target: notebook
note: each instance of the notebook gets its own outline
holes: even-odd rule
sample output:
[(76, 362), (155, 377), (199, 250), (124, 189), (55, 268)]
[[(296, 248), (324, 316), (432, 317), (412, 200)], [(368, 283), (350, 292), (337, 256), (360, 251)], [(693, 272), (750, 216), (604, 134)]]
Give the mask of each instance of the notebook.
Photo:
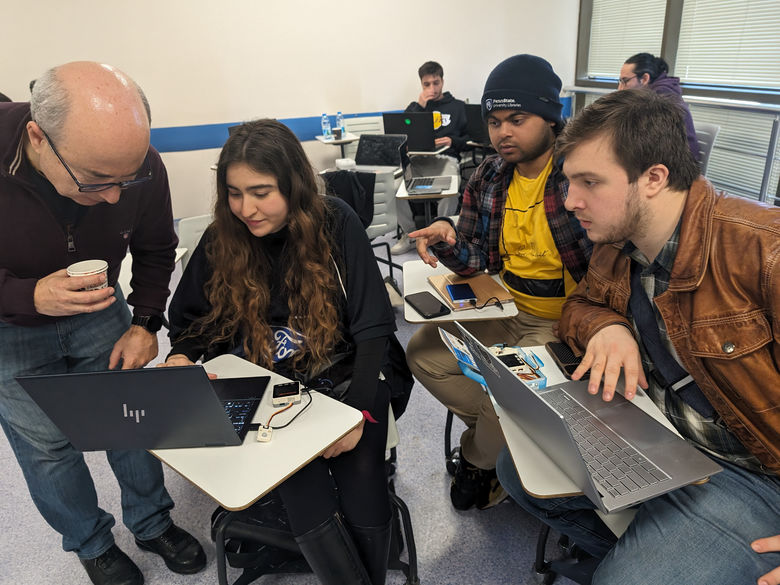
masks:
[(448, 149), (446, 146), (437, 148), (435, 145), (434, 120), (432, 112), (408, 112), (404, 113), (383, 113), (384, 134), (401, 134), (407, 136), (408, 151), (434, 154)]
[(451, 300), (446, 288), (450, 284), (466, 283), (470, 285), (476, 297), (477, 307), (481, 307), (490, 301), (490, 303), (496, 300), (502, 304), (513, 302), (513, 295), (489, 275), (484, 273), (469, 277), (465, 277), (452, 273), (428, 276), (428, 281), (438, 292), (452, 310), (456, 311), (474, 308), (470, 305), (464, 306)]
[[(240, 445), (250, 428), (250, 424), (270, 380), (269, 376), (210, 380), (202, 366), (152, 368), (16, 377), (18, 382), (76, 448), (82, 451), (114, 449), (159, 449), (193, 447)], [(227, 413), (233, 411), (234, 421)]]
[(603, 401), (600, 395), (592, 396), (587, 391), (587, 381), (570, 381), (536, 390), (529, 388), (502, 362), (464, 328), (456, 323), (466, 345), (485, 380), (492, 397), (544, 452), (581, 490), (603, 512), (613, 512), (635, 505), (678, 488), (704, 479), (720, 471), (721, 467), (673, 432), (618, 394), (609, 402)]

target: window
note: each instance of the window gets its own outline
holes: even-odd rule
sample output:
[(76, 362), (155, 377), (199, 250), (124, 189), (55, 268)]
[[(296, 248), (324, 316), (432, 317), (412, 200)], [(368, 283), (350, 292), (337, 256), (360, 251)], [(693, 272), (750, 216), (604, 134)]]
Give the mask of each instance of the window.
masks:
[(674, 71), (683, 84), (696, 84), (737, 87), (780, 89), (780, 3), (775, 0), (684, 0), (679, 39)]
[(643, 51), (660, 55), (661, 48), (666, 0), (594, 0), (593, 5), (587, 74), (590, 79), (615, 79), (623, 63), (629, 56)]

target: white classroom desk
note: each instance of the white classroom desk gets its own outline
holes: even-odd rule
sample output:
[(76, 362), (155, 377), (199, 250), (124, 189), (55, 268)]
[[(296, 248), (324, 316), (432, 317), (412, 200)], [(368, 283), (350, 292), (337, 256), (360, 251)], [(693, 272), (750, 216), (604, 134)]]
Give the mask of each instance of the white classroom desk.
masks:
[[(274, 430), (272, 439), (269, 443), (256, 442), (256, 431), (250, 431), (241, 446), (154, 450), (153, 454), (218, 502), (223, 507), (230, 510), (238, 510), (246, 508), (322, 453), (328, 447), (357, 426), (364, 417), (360, 411), (316, 392), (311, 391), (312, 403), (288, 428)], [(203, 364), (207, 372), (226, 378), (233, 377), (270, 375), (271, 379), (253, 422), (265, 422), (274, 411), (271, 388), (274, 384), (290, 380), (234, 355), (222, 355)], [(280, 426), (291, 419), (308, 400), (304, 393), (300, 404), (273, 418), (272, 425)]]
[[(405, 302), (404, 307), (404, 317), (407, 322), (414, 323), (427, 323), (461, 321), (470, 321), (509, 318), (518, 315), (518, 310), (514, 302), (504, 303), (502, 311), (491, 304), (483, 309), (471, 309), (452, 311), (446, 315), (429, 319), (424, 318)], [(417, 292), (428, 291), (447, 305), (447, 304), (435, 288), (428, 282), (427, 278), (433, 275), (451, 273), (449, 269), (439, 261), (436, 268), (429, 267), (421, 260), (412, 260), (403, 263), (403, 286), (405, 295)], [(492, 277), (500, 284), (500, 278), (497, 274)]]
[[(547, 498), (582, 495), (581, 491), (571, 479), (560, 469), (524, 431), (496, 402), (491, 395), (492, 402), (523, 488), (529, 494), (538, 498)], [(542, 371), (547, 378), (547, 387), (567, 381), (543, 345), (523, 348), (523, 350), (535, 353), (543, 363)], [(645, 392), (637, 387), (637, 393), (632, 402), (672, 431), (679, 434), (671, 423), (655, 405)], [(614, 513), (606, 514), (596, 511), (609, 528), (619, 537), (633, 518), (635, 510), (630, 508)], [(623, 389), (619, 388), (618, 392), (623, 393)]]
[(405, 181), (401, 180), (396, 193), (396, 200), (419, 201), (424, 204), (425, 222), (425, 226), (430, 225), (433, 215), (431, 211), (431, 205), (439, 199), (459, 196), (459, 175), (440, 175), (451, 179), (450, 186), (438, 193), (409, 195), (407, 191)]
[(327, 137), (321, 134), (315, 135), (316, 140), (324, 144), (336, 145), (340, 146), (341, 156), (343, 159), (344, 155), (344, 146), (353, 142), (359, 140), (359, 136), (348, 132), (343, 132), (341, 138), (336, 139), (332, 134)]

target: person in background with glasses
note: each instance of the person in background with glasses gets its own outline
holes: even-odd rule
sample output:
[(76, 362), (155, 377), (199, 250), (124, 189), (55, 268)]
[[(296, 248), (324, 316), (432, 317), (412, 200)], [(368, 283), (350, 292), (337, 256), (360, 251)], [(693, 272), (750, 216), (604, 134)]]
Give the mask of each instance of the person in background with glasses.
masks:
[[(62, 536), (63, 549), (77, 553), (92, 582), (98, 585), (140, 585), (144, 578), (135, 563), (115, 545), (112, 533), (113, 516), (98, 507), (97, 492), (81, 452), (75, 449), (14, 380), (21, 375), (141, 368), (158, 354), (156, 334), (162, 324), (176, 244), (167, 174), (159, 155), (150, 145), (150, 110), (143, 92), (128, 76), (110, 66), (77, 61), (54, 68), (35, 81), (30, 103), (0, 103), (0, 370), (0, 422), (24, 474), (31, 495), (44, 519)], [(169, 513), (174, 504), (164, 486), (161, 462), (145, 451), (108, 451), (106, 455), (122, 491), (123, 519), (141, 549), (161, 555), (169, 569), (179, 573), (193, 573), (205, 567), (207, 557), (194, 537), (173, 524)], [(65, 268), (76, 261), (100, 258), (108, 263), (107, 275), (69, 277)], [(132, 292), (126, 302), (117, 282), (121, 263), (129, 248), (133, 255)], [(57, 580), (55, 576), (42, 577), (41, 581)], [(127, 302), (134, 306), (132, 317)]]
[(699, 161), (699, 147), (696, 133), (689, 107), (683, 99), (679, 77), (668, 77), (669, 66), (663, 58), (654, 56), (649, 53), (639, 53), (630, 57), (621, 68), (618, 83), (618, 90), (630, 89), (643, 87), (651, 90), (660, 95), (666, 96), (683, 111), (688, 144), (695, 160)]

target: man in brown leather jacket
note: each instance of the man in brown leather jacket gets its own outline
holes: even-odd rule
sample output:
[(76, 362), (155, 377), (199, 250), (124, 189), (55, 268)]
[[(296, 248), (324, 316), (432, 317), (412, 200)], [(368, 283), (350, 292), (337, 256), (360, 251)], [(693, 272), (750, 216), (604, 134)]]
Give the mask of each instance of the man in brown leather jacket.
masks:
[(606, 95), (585, 110), (565, 128), (557, 143), (558, 154), (565, 157), (563, 169), (570, 181), (566, 209), (573, 211), (595, 246), (587, 274), (563, 307), (559, 334), (584, 358), (573, 376), (577, 380), (590, 368), (589, 391), (611, 401), (621, 373), (625, 376), (625, 396), (632, 399), (638, 382), (684, 437), (724, 467), (704, 485), (688, 486), (642, 504), (628, 531), (617, 542), (585, 498), (534, 499), (523, 491), (506, 450), (499, 458), (498, 475), (503, 486), (524, 508), (571, 537), (583, 550), (602, 560), (593, 578), (593, 584), (743, 583), (780, 584), (780, 268), (780, 209), (716, 192), (701, 175), (688, 147), (680, 110), (663, 98), (640, 89)]

